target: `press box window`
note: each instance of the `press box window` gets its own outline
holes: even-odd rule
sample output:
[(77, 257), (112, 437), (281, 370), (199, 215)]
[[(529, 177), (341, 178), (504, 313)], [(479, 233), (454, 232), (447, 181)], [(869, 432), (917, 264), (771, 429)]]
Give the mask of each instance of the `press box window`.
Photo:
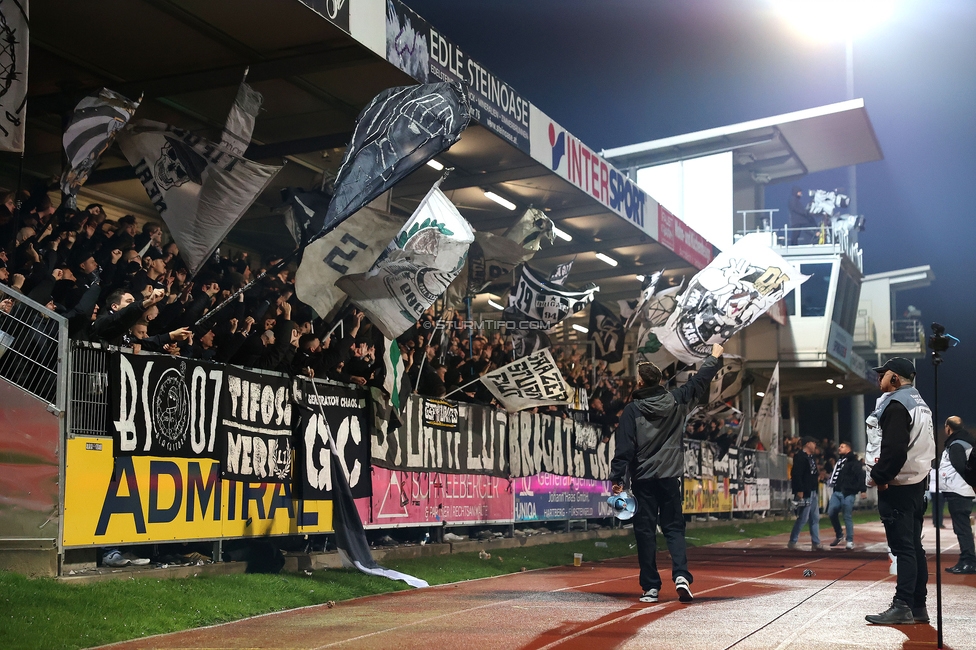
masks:
[(801, 273), (811, 277), (800, 286), (800, 317), (823, 317), (826, 313), (827, 298), (829, 293), (832, 267), (832, 263), (819, 263), (815, 264), (801, 264), (800, 269)]

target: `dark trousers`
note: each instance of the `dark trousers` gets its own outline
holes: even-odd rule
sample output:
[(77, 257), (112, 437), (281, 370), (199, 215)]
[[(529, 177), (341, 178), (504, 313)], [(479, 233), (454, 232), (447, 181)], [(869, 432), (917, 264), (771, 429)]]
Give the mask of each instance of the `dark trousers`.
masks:
[(632, 488), (637, 504), (637, 508), (634, 518), (634, 526), (640, 569), (640, 584), (643, 591), (651, 589), (660, 589), (662, 582), (656, 563), (656, 529), (659, 524), (665, 537), (672, 560), (672, 580), (682, 575), (691, 583), (694, 579), (688, 570), (685, 535), (685, 523), (682, 511), (681, 477), (671, 478), (633, 481)]
[(924, 494), (927, 488), (927, 480), (913, 485), (892, 485), (879, 493), (878, 498), (880, 518), (885, 528), (888, 545), (897, 559), (897, 580), (895, 598), (904, 601), (910, 607), (924, 607), (926, 602), (928, 572), (925, 555), (921, 542), (922, 528), (925, 513)]
[(973, 510), (973, 499), (954, 493), (941, 493), (947, 504), (953, 527), (953, 531), (958, 540), (960, 550), (959, 565), (976, 565), (976, 548), (974, 548), (974, 535), (970, 520), (970, 516)]
[(932, 509), (932, 518), (933, 526), (941, 527), (942, 525), (944, 507), (944, 494), (940, 492), (938, 493), (930, 490), (930, 505)]

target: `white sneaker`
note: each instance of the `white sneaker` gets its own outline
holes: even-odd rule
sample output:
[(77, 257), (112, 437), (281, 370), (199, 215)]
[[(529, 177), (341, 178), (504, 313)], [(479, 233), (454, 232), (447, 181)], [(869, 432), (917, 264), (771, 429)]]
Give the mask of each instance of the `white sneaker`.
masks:
[(130, 552), (128, 552), (122, 555), (123, 559), (128, 560), (130, 565), (137, 566), (144, 566), (150, 564), (150, 559), (146, 558), (141, 558)]
[(693, 602), (693, 597), (688, 580), (683, 576), (679, 576), (675, 581), (675, 586), (679, 597), (679, 601), (684, 603)]
[(854, 543), (852, 542), (847, 542), (846, 545), (846, 549), (849, 550), (853, 550), (854, 548)]
[(118, 550), (114, 549), (104, 555), (102, 561), (103, 566), (114, 568), (124, 567), (130, 565), (130, 560), (124, 558)]
[(649, 603), (657, 603), (659, 599), (659, 589), (651, 588), (645, 592), (639, 599), (640, 602)]

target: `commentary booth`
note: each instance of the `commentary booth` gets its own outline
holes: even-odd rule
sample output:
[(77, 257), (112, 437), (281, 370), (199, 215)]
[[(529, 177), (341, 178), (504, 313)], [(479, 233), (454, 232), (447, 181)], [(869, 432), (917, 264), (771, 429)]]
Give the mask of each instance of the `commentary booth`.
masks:
[[(328, 454), (322, 450), (326, 423), (339, 444), (342, 462), (366, 527), (474, 525), (605, 517), (611, 449), (588, 424), (411, 396), (405, 425), (393, 437), (377, 434), (365, 390), (320, 380), (299, 380), (274, 373), (173, 357), (108, 350), (68, 339), (66, 320), (27, 298), (0, 287), (16, 304), (0, 321), (0, 566), (37, 574), (59, 574), (67, 554), (89, 559), (100, 546), (325, 533), (332, 529)], [(32, 1), (26, 154), (0, 154), (0, 183), (10, 190), (60, 177), (62, 123), (82, 95), (104, 86), (130, 97), (145, 97), (135, 118), (159, 120), (217, 140), (245, 67), (249, 83), (266, 98), (246, 158), (286, 166), (226, 238), (226, 246), (269, 260), (295, 247), (279, 209), (283, 187), (316, 187), (334, 178), (358, 112), (383, 88), (439, 79), (462, 81), (467, 87), (475, 119), (459, 141), (435, 162), (455, 169), (441, 187), (476, 230), (504, 232), (529, 206), (544, 210), (562, 234), (532, 262), (546, 272), (575, 258), (568, 286), (596, 282), (601, 303), (634, 298), (640, 289), (639, 276), (665, 268), (668, 276), (690, 275), (710, 262), (716, 249), (596, 153), (397, 0), (350, 0), (344, 4), (291, 0), (191, 3), (64, 3)], [(770, 510), (770, 466), (765, 454), (744, 450), (720, 458), (706, 442), (686, 445), (686, 511), (700, 513)], [(102, 203), (111, 219), (131, 213), (141, 221), (159, 219), (125, 158), (113, 147), (79, 194), (79, 205)], [(393, 188), (390, 209), (409, 215), (442, 172), (425, 167)], [(278, 471), (288, 453), (296, 460), (292, 477)], [(506, 279), (485, 293), (504, 291)]]

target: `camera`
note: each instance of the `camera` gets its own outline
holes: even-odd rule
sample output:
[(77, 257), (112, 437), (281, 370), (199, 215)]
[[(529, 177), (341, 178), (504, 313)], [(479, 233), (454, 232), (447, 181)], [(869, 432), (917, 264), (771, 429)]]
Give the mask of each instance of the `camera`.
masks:
[(950, 347), (954, 347), (960, 342), (958, 338), (946, 333), (946, 328), (941, 324), (933, 322), (931, 325), (932, 336), (928, 338), (928, 347), (935, 353), (941, 353), (947, 351)]

